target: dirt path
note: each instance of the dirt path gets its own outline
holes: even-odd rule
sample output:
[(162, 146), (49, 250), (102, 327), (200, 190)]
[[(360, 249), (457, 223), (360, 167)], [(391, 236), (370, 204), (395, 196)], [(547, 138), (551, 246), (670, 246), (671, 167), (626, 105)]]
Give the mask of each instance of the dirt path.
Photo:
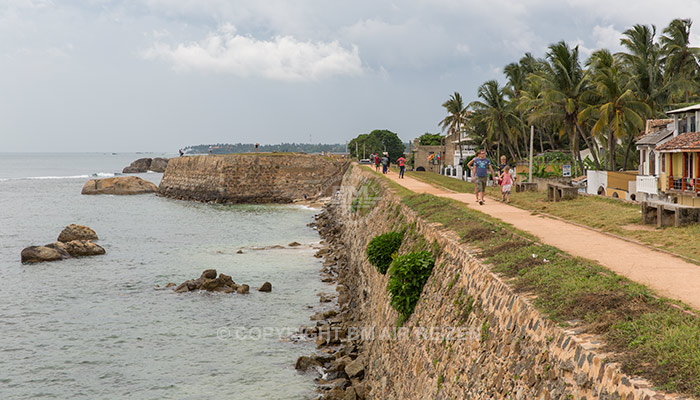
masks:
[(611, 270), (632, 280), (654, 289), (660, 294), (669, 298), (680, 300), (700, 311), (700, 267), (676, 257), (636, 244), (619, 239), (585, 228), (543, 216), (533, 215), (529, 212), (488, 198), (483, 206), (476, 203), (474, 193), (454, 193), (411, 178), (399, 179), (396, 172), (392, 171), (386, 177), (416, 193), (427, 193), (464, 202), (470, 207), (506, 222), (521, 230), (537, 236), (544, 243), (558, 248), (572, 255), (593, 260)]

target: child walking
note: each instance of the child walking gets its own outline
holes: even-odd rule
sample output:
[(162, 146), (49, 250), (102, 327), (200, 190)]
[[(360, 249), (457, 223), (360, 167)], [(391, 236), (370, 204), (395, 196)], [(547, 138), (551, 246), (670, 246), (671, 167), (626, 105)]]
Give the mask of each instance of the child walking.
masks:
[(502, 201), (510, 203), (510, 194), (513, 182), (512, 177), (510, 173), (510, 167), (505, 165), (504, 171), (499, 178), (501, 186), (502, 196)]

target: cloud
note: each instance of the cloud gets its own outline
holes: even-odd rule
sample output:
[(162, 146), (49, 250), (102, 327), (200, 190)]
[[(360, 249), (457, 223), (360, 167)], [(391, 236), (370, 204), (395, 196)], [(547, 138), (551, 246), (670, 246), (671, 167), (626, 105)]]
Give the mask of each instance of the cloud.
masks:
[(260, 77), (272, 80), (287, 81), (314, 81), (336, 76), (349, 76), (362, 74), (363, 70), (358, 48), (354, 46), (350, 49), (343, 48), (337, 41), (326, 42), (316, 41), (300, 41), (291, 36), (276, 36), (269, 40), (259, 40), (252, 37), (238, 34), (234, 26), (227, 23), (218, 30), (199, 42), (183, 43), (173, 46), (157, 42), (142, 54), (149, 59), (157, 58), (164, 59), (172, 63), (174, 68), (181, 71), (196, 70), (228, 73), (241, 77)]
[(612, 25), (607, 26), (603, 26), (595, 25), (592, 30), (592, 36), (596, 41), (596, 48), (604, 48), (609, 49), (612, 53), (624, 50), (620, 43), (620, 40), (622, 36), (622, 32), (615, 29)]

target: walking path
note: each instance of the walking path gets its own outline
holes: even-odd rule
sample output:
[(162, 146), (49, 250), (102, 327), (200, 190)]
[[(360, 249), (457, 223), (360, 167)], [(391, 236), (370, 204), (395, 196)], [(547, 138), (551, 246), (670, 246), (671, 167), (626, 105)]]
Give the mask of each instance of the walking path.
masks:
[(416, 193), (426, 193), (463, 202), (469, 207), (499, 219), (539, 238), (541, 242), (558, 248), (572, 255), (593, 260), (611, 270), (632, 280), (650, 287), (665, 297), (680, 300), (700, 311), (700, 266), (690, 263), (672, 255), (657, 251), (645, 246), (633, 243), (579, 226), (543, 216), (533, 215), (528, 211), (511, 206), (489, 198), (484, 205), (477, 204), (474, 193), (457, 193), (448, 191), (409, 177), (400, 180), (396, 172), (392, 171), (386, 176), (393, 181)]

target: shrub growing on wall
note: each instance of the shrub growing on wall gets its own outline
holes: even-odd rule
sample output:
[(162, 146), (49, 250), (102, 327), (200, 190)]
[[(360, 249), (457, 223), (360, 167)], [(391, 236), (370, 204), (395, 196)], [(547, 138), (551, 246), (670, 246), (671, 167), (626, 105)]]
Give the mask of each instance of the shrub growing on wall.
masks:
[(403, 232), (392, 231), (375, 237), (369, 242), (367, 249), (367, 255), (369, 260), (372, 265), (376, 266), (378, 271), (382, 274), (386, 273), (392, 261), (392, 255), (398, 251), (403, 239)]
[(390, 276), (387, 288), (391, 295), (391, 304), (400, 316), (400, 323), (406, 320), (412, 313), (420, 297), (424, 285), (431, 274), (435, 261), (432, 252), (428, 251), (421, 251), (419, 252), (414, 252), (399, 256), (394, 259), (390, 269)]

